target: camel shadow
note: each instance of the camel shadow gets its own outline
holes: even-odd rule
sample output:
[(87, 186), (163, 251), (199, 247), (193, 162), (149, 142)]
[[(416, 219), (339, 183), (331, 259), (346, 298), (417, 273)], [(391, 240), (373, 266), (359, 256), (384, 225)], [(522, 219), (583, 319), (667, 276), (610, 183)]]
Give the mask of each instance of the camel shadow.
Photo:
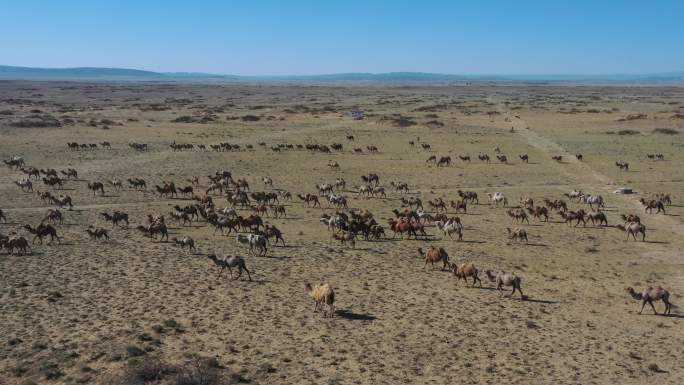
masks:
[(547, 247), (549, 246), (545, 244), (533, 243), (526, 243), (527, 246), (540, 247)]
[(643, 241), (644, 243), (661, 244), (670, 244), (670, 242), (664, 241), (654, 241), (648, 240), (650, 241)]
[(341, 318), (352, 321), (373, 321), (377, 319), (378, 318), (374, 316), (369, 314), (360, 314), (356, 313), (346, 310), (338, 310), (334, 313)]
[(535, 303), (546, 304), (556, 304), (561, 303), (558, 301), (547, 300), (537, 299), (533, 299), (528, 297), (524, 297), (522, 300), (522, 301)]
[(486, 243), (486, 241), (474, 240), (462, 240), (457, 242), (466, 243), (478, 244), (482, 244)]

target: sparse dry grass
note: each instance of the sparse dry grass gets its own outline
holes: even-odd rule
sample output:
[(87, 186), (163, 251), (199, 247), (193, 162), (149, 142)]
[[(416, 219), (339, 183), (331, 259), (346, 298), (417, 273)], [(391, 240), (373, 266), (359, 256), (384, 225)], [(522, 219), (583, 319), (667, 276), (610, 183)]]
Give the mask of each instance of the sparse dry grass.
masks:
[[(0, 254), (0, 378), (7, 384), (98, 384), (144, 377), (165, 384), (258, 383), (435, 383), (605, 384), (678, 383), (683, 374), (684, 333), (681, 317), (636, 316), (639, 305), (624, 295), (624, 286), (665, 285), (681, 307), (684, 288), (684, 269), (681, 262), (684, 177), (682, 146), (675, 136), (656, 134), (655, 128), (681, 131), (681, 120), (671, 119), (672, 101), (682, 101), (684, 91), (678, 88), (509, 87), (363, 88), (214, 86), (1, 82), (0, 93), (0, 113), (1, 158), (20, 153), (32, 167), (76, 168), (82, 180), (66, 182), (65, 190), (77, 205), (58, 227), (63, 245), (34, 245), (31, 257)], [(150, 214), (168, 213), (173, 205), (190, 202), (156, 198), (152, 185), (171, 180), (182, 186), (190, 176), (199, 175), (205, 188), (208, 174), (226, 169), (261, 191), (261, 177), (272, 176), (275, 186), (296, 193), (315, 193), (314, 185), (344, 177), (351, 191), (362, 174), (379, 173), (382, 185), (404, 180), (424, 202), (437, 197), (455, 201), (457, 189), (477, 191), (481, 202), (459, 215), (465, 225), (464, 242), (447, 240), (429, 226), (430, 241), (358, 241), (355, 250), (330, 243), (329, 232), (318, 222), (319, 214), (333, 210), (305, 208), (297, 200), (287, 203), (287, 218), (265, 218), (283, 230), (288, 247), (272, 247), (268, 257), (246, 257), (254, 282), (217, 280), (215, 267), (204, 256), (185, 253), (167, 243), (152, 242), (133, 229)], [(609, 223), (615, 224), (621, 213), (638, 213), (648, 227), (648, 243), (625, 242), (625, 234), (613, 228), (566, 226), (553, 214), (550, 223), (523, 224), (530, 237), (530, 245), (510, 243), (504, 229), (513, 226), (503, 210), (488, 207), (484, 193), (502, 191), (513, 204), (521, 196), (531, 196), (537, 204), (575, 188), (605, 196)], [(521, 276), (528, 301), (502, 298), (493, 290), (457, 286), (451, 273), (422, 268), (415, 247), (444, 246), (454, 262), (473, 261), (479, 268), (511, 271)], [(0, 167), (0, 206), (9, 218), (0, 233), (21, 232), (20, 225), (39, 222), (47, 207), (34, 195), (23, 194), (12, 183), (21, 173)], [(232, 236), (220, 236), (202, 223), (184, 227), (171, 224), (171, 236), (192, 235), (201, 253), (245, 253)], [(302, 288), (303, 282), (330, 282), (336, 290), (337, 317), (329, 320), (311, 313), (312, 303)], [(666, 216), (644, 214), (636, 196), (615, 196), (610, 191), (625, 184), (643, 194), (670, 192), (675, 199)], [(91, 242), (83, 230), (90, 224), (111, 228), (98, 213), (118, 209), (131, 215), (131, 229), (112, 228), (110, 242)], [(387, 199), (364, 199), (347, 190), (352, 208), (370, 209), (382, 225), (400, 207), (399, 194), (390, 191)], [(85, 182), (142, 177), (148, 181), (148, 192), (124, 190), (93, 197)], [(54, 116), (68, 110), (70, 124), (59, 127), (12, 127), (12, 123), (32, 115), (33, 108)], [(230, 152), (172, 151), (167, 145), (177, 143), (254, 145), (255, 150)], [(270, 145), (343, 142), (345, 151), (326, 154), (294, 150), (271, 152)], [(426, 151), (408, 146), (409, 139), (431, 143), (433, 155), (453, 157), (456, 165), (438, 168), (425, 165)], [(112, 142), (112, 150), (67, 151), (66, 142)], [(477, 152), (487, 152), (493, 159), (497, 144), (513, 163), (509, 165), (478, 162)], [(356, 108), (367, 111), (365, 120), (354, 121), (344, 113)], [(150, 152), (136, 152), (126, 145), (130, 142), (150, 143)], [(619, 159), (630, 163), (630, 172), (619, 172), (613, 163)], [(665, 162), (648, 161), (646, 153), (665, 153)], [(213, 119), (170, 123), (183, 116)], [(530, 154), (530, 164), (520, 164), (516, 154)], [(380, 153), (368, 155), (365, 145), (378, 145)], [(640, 135), (605, 135), (631, 129)], [(330, 170), (326, 163), (337, 160), (341, 171)], [(457, 160), (465, 153), (473, 158), (471, 165)], [(552, 162), (549, 156), (563, 154), (564, 163)], [(225, 198), (214, 197), (219, 207), (227, 206)], [(573, 161), (576, 153), (584, 154), (584, 162)], [(615, 122), (630, 115), (640, 118)]]

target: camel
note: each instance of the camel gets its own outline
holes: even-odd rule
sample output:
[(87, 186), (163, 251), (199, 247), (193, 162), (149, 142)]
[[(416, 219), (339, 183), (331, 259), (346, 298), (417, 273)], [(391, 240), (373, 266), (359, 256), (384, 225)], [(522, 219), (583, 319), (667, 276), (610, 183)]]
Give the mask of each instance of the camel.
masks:
[(471, 161), (471, 159), (469, 155), (464, 156), (460, 156), (460, 155), (458, 156), (460, 160), (466, 162), (466, 160), (469, 164)]
[(424, 270), (428, 263), (431, 263), (433, 270), (434, 268), (434, 263), (442, 261), (443, 263), (442, 271), (448, 268), (451, 268), (451, 265), (449, 261), (449, 256), (447, 252), (443, 248), (439, 247), (430, 246), (424, 253), (421, 247), (417, 248), (417, 251), (420, 257), (423, 257), (425, 260)]
[(32, 192), (33, 190), (33, 184), (30, 180), (26, 178), (23, 178), (19, 181), (14, 181), (15, 184), (20, 187), (22, 191), (27, 192)]
[(263, 235), (268, 239), (272, 238), (276, 239), (274, 245), (277, 245), (278, 241), (281, 241), (283, 246), (285, 246), (285, 242), (282, 233), (275, 225), (267, 224), (264, 227)]
[[(221, 276), (222, 272), (227, 268), (228, 269), (233, 280), (239, 279), (242, 275), (243, 270), (248, 273), (248, 278), (250, 282), (252, 281), (250, 271), (246, 268), (246, 264), (244, 258), (237, 256), (227, 256), (223, 258), (218, 258), (215, 254), (211, 254), (207, 257), (212, 260), (220, 269), (217, 279)], [(238, 273), (237, 277), (233, 278), (232, 268), (238, 267)]]
[(162, 222), (155, 221), (146, 227), (141, 225), (137, 226), (137, 229), (145, 235), (150, 237), (156, 239), (157, 234), (160, 234), (160, 243), (166, 238), (167, 242), (169, 240), (168, 233), (168, 229), (166, 225)]
[(472, 191), (463, 191), (459, 189), (457, 193), (461, 199), (465, 202), (466, 201), (470, 201), (470, 203), (474, 203), (479, 204), (479, 201), (477, 193)]
[(583, 162), (583, 155), (581, 154), (576, 154), (575, 156), (577, 160), (581, 162), (582, 160)]
[(601, 225), (607, 226), (608, 224), (607, 218), (604, 212), (603, 212), (599, 210), (599, 211), (589, 213), (587, 216), (588, 219), (593, 223), (591, 224), (595, 226), (597, 221), (598, 222), (600, 226)]
[(15, 237), (11, 237), (5, 238), (0, 239), (0, 247), (5, 247), (8, 251), (8, 253), (13, 254), (15, 248), (18, 254), (23, 254), (27, 253), (32, 252), (31, 248), (27, 239), (22, 236)]
[(122, 212), (118, 211), (114, 211), (112, 215), (108, 214), (110, 213), (104, 212), (100, 214), (106, 221), (111, 222), (112, 222), (112, 227), (116, 225), (119, 225), (119, 222), (125, 222), (125, 224), (126, 228), (129, 224), (129, 217), (127, 213)]
[(461, 222), (459, 217), (455, 217), (445, 221), (444, 223), (436, 222), (437, 227), (447, 235), (451, 238), (453, 233), (458, 234), (458, 240), (461, 241), (463, 240), (463, 232), (464, 228)]
[(67, 179), (71, 179), (73, 177), (74, 179), (78, 179), (78, 173), (76, 169), (72, 168), (68, 168), (65, 170), (61, 170), (60, 172), (64, 175), (65, 175)]
[(554, 156), (552, 156), (552, 160), (554, 160), (560, 163), (561, 161), (562, 163), (562, 156), (558, 155)]
[(99, 182), (88, 182), (87, 186), (89, 190), (93, 191), (93, 196), (95, 195), (97, 191), (100, 191), (100, 194), (103, 195), (105, 194), (104, 187), (103, 183)]
[(194, 240), (190, 237), (189, 236), (185, 236), (181, 238), (173, 237), (171, 238), (171, 242), (172, 242), (178, 246), (180, 246), (183, 251), (187, 246), (189, 250), (196, 251), (195, 244)]
[(306, 282), (305, 287), (306, 292), (313, 298), (315, 303), (314, 312), (316, 312), (326, 304), (328, 308), (328, 312), (324, 310), (323, 313), (324, 317), (333, 317), (335, 313), (334, 305), (335, 299), (335, 294), (332, 286), (326, 283), (324, 284), (318, 284), (312, 287), (312, 285)]
[(341, 245), (345, 245), (347, 244), (351, 245), (352, 248), (355, 248), (355, 241), (356, 235), (354, 234), (355, 233), (342, 231), (340, 234), (335, 233), (331, 234), (331, 241), (335, 240), (339, 241)]
[(513, 289), (509, 296), (510, 298), (514, 295), (516, 290), (518, 290), (521, 296), (521, 299), (525, 298), (522, 292), (521, 287), (521, 278), (512, 273), (498, 272), (495, 276), (491, 270), (486, 270), (485, 274), (489, 281), (497, 284), (497, 290), (500, 291), (500, 295), (503, 295), (503, 286), (511, 286)]
[(615, 163), (617, 167), (618, 167), (620, 171), (629, 171), (629, 163), (620, 161), (616, 161)]
[(508, 211), (507, 209), (507, 214), (516, 222), (522, 222), (520, 223), (527, 222), (529, 225), (529, 220), (527, 215), (522, 209), (518, 209), (514, 211), (509, 209)]
[(110, 238), (107, 230), (103, 228), (94, 228), (90, 225), (85, 231), (91, 238), (96, 239), (100, 239), (104, 237), (105, 239), (109, 240)]
[(519, 155), (519, 158), (523, 161), (521, 162), (528, 163), (529, 161), (529, 156), (526, 154), (521, 154), (523, 155)]
[[(63, 216), (62, 212), (58, 209), (48, 209), (48, 210), (45, 216), (41, 221), (41, 223), (48, 221), (55, 223), (56, 222), (63, 223)], [(1, 214), (0, 212), (0, 216), (1, 218)]]
[(586, 227), (586, 225), (585, 212), (581, 209), (576, 212), (573, 211), (563, 212), (560, 213), (561, 217), (566, 221), (564, 222), (570, 225), (572, 221), (576, 221), (575, 227), (576, 227), (581, 223), (579, 222), (583, 223), (583, 226)]
[(451, 208), (455, 209), (456, 212), (463, 211), (461, 212), (466, 213), (467, 211), (467, 204), (465, 200), (461, 200), (463, 201), (450, 201), (450, 204)]
[(467, 277), (473, 277), (472, 287), (474, 287), (476, 282), (478, 282), (480, 287), (482, 287), (482, 283), (479, 277), (479, 271), (471, 261), (466, 263), (458, 264), (453, 264), (453, 274), (457, 279), (457, 283), (462, 279), (466, 282), (466, 286), (468, 282)]
[(113, 187), (114, 189), (118, 191), (122, 189), (123, 185), (121, 180), (117, 178), (106, 181), (110, 184), (109, 185)]
[(528, 207), (527, 209), (529, 212), (535, 219), (540, 220), (541, 220), (542, 215), (544, 217), (544, 221), (547, 222), (549, 221), (548, 211), (547, 207), (539, 206), (535, 207)]
[(450, 156), (443, 156), (437, 161), (436, 166), (440, 167), (449, 166), (451, 165), (452, 159)]
[(616, 228), (623, 230), (627, 233), (627, 239), (629, 240), (630, 234), (636, 242), (636, 234), (641, 233), (642, 235), (642, 242), (645, 241), (646, 230), (646, 226), (638, 222), (629, 222), (624, 225), (620, 224), (616, 225)]
[(29, 225), (25, 225), (24, 228), (29, 232), (34, 235), (32, 243), (35, 243), (36, 239), (38, 239), (42, 245), (43, 241), (43, 238), (49, 236), (50, 236), (50, 243), (56, 238), (61, 245), (61, 240), (57, 233), (56, 229), (50, 224), (45, 224), (41, 223), (35, 228)]
[(642, 301), (642, 306), (638, 314), (642, 314), (642, 312), (647, 302), (652, 308), (655, 314), (658, 314), (653, 303), (654, 301), (656, 302), (662, 300), (665, 305), (665, 309), (662, 315), (666, 315), (670, 314), (672, 307), (676, 307), (669, 300), (670, 295), (668, 291), (664, 289), (660, 286), (656, 288), (650, 287), (646, 288), (643, 292), (639, 293), (635, 292), (632, 287), (628, 287), (624, 290), (635, 299)]
[(508, 201), (504, 194), (500, 192), (496, 192), (493, 194), (487, 193), (486, 195), (488, 196), (490, 204), (494, 204), (495, 208), (500, 203), (502, 203), (505, 208), (508, 203)]
[(427, 238), (427, 234), (425, 233), (424, 226), (417, 221), (406, 219), (408, 218), (402, 218), (399, 222), (393, 219), (389, 219), (388, 222), (390, 228), (393, 232), (393, 238), (395, 238), (396, 234), (400, 234), (403, 240), (403, 233), (408, 233), (409, 240), (412, 234), (417, 239), (417, 233), (420, 232), (422, 236)]
[(534, 206), (534, 202), (532, 198), (530, 197), (520, 197), (519, 200), (520, 205), (523, 207), (532, 207)]
[(524, 240), (525, 240), (525, 243), (528, 243), (528, 238), (527, 233), (524, 229), (518, 228), (514, 228), (512, 231), (511, 228), (507, 228), (507, 231), (511, 239), (515, 240), (517, 242)]
[(507, 164), (508, 160), (506, 155), (496, 155), (496, 156), (500, 163), (502, 163)]
[(321, 205), (319, 199), (317, 195), (309, 194), (305, 194), (307, 195), (297, 194), (297, 196), (308, 208), (311, 204), (313, 207), (317, 207), (315, 206), (321, 207)]
[(661, 200), (653, 200), (647, 201), (643, 198), (640, 198), (639, 202), (645, 207), (645, 212), (652, 213), (653, 209), (657, 209), (657, 210), (656, 214), (660, 213), (662, 210), (663, 214), (666, 214), (664, 204)]
[[(266, 237), (261, 235), (255, 234), (238, 234), (236, 238), (239, 243), (244, 244), (249, 246), (249, 253), (263, 256), (267, 254), (267, 241)], [(260, 252), (258, 254), (254, 253), (256, 249)]]

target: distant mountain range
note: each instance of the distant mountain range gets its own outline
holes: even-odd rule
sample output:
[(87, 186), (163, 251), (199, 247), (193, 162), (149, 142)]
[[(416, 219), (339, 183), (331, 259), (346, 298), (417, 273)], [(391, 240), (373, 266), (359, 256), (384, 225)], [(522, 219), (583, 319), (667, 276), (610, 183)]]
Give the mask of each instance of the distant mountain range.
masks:
[(0, 79), (53, 80), (104, 80), (137, 81), (220, 82), (285, 82), (332, 83), (341, 82), (414, 83), (418, 82), (429, 83), (463, 81), (490, 81), (569, 82), (595, 81), (618, 82), (679, 82), (684, 81), (684, 72), (641, 74), (618, 74), (576, 75), (568, 74), (546, 75), (500, 75), (492, 74), (470, 75), (443, 74), (414, 72), (366, 73), (347, 73), (316, 75), (274, 76), (246, 76), (185, 72), (177, 72), (165, 73), (134, 69), (89, 67), (67, 68), (43, 68), (8, 66), (0, 65)]

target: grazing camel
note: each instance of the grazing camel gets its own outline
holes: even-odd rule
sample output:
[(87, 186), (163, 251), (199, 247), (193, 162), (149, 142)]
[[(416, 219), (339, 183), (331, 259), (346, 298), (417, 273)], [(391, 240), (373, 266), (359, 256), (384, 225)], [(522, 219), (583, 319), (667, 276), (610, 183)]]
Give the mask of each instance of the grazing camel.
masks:
[(94, 228), (90, 226), (84, 231), (93, 239), (98, 239), (104, 238), (108, 240), (110, 239), (108, 232), (109, 231), (105, 229), (100, 227), (98, 228)]
[(496, 155), (496, 156), (500, 163), (502, 163), (507, 164), (508, 160), (506, 155)]
[(556, 156), (552, 156), (552, 159), (558, 162), (562, 162), (562, 156), (558, 155)]
[(652, 214), (653, 209), (657, 209), (657, 210), (656, 214), (660, 213), (662, 210), (663, 214), (666, 214), (664, 204), (661, 200), (653, 200), (647, 201), (643, 198), (640, 198), (639, 202), (643, 205), (644, 205), (645, 209), (644, 211)]
[(519, 242), (523, 240), (527, 243), (528, 243), (528, 238), (526, 230), (521, 228), (514, 228), (512, 231), (511, 228), (507, 228), (507, 231), (511, 239), (516, 240), (514, 241)]
[(189, 236), (185, 236), (179, 239), (177, 237), (173, 237), (171, 238), (171, 242), (172, 242), (178, 246), (180, 246), (183, 251), (187, 246), (189, 250), (196, 251), (195, 244), (194, 240), (190, 237)]
[(535, 219), (540, 220), (541, 220), (542, 215), (544, 217), (544, 221), (547, 222), (549, 221), (548, 211), (547, 207), (539, 206), (535, 207), (528, 207), (527, 209), (530, 213)]
[(353, 248), (355, 248), (355, 242), (356, 236), (354, 233), (350, 232), (343, 231), (340, 233), (332, 233), (331, 236), (331, 243), (333, 239), (339, 241), (341, 245), (345, 245), (348, 244)]
[(442, 261), (443, 263), (442, 271), (448, 268), (451, 268), (451, 264), (449, 261), (449, 256), (447, 252), (443, 248), (439, 247), (430, 246), (424, 253), (421, 247), (417, 248), (417, 251), (420, 257), (423, 257), (425, 260), (424, 270), (429, 262), (434, 270), (434, 263), (437, 262)]
[(24, 254), (32, 252), (31, 248), (27, 239), (22, 236), (15, 237), (11, 237), (5, 238), (0, 239), (0, 247), (3, 247), (7, 249), (9, 254), (13, 254), (15, 249), (17, 250), (17, 254)]
[(447, 167), (451, 165), (452, 159), (450, 156), (443, 156), (437, 161), (436, 166), (438, 167), (442, 167), (447, 166)]
[(451, 208), (455, 209), (456, 212), (463, 211), (461, 212), (466, 213), (467, 211), (467, 204), (465, 200), (460, 201), (456, 201), (456, 202), (452, 200), (450, 203)]
[(78, 173), (76, 169), (72, 168), (68, 168), (65, 170), (61, 170), (60, 172), (68, 178), (66, 179), (70, 179), (73, 177), (74, 179), (78, 179)]
[(468, 282), (467, 277), (473, 277), (472, 287), (474, 287), (476, 282), (478, 282), (480, 287), (482, 287), (482, 283), (479, 277), (479, 271), (471, 261), (466, 263), (458, 264), (453, 264), (453, 274), (457, 279), (457, 283), (462, 279), (466, 282), (466, 286)]
[(596, 211), (598, 212), (592, 212), (587, 215), (587, 218), (592, 221), (592, 225), (595, 225), (597, 221), (599, 225), (608, 226), (608, 222), (605, 213), (601, 211)]
[(523, 161), (521, 162), (528, 163), (529, 161), (529, 156), (526, 154), (521, 154), (523, 155), (519, 155), (519, 158)]
[(111, 185), (114, 189), (118, 191), (122, 189), (123, 185), (121, 180), (116, 178), (107, 181), (109, 185)]
[(466, 201), (470, 201), (471, 205), (473, 203), (479, 204), (479, 201), (477, 193), (473, 191), (463, 191), (459, 189), (457, 193), (461, 199), (465, 202)]
[(641, 233), (642, 235), (642, 242), (645, 241), (646, 230), (646, 226), (638, 222), (628, 222), (624, 224), (619, 224), (615, 225), (615, 227), (626, 232), (627, 234), (627, 238), (629, 241), (630, 234), (633, 238), (636, 242), (636, 234)]
[(485, 274), (489, 281), (497, 284), (497, 290), (500, 291), (500, 295), (503, 295), (503, 286), (511, 286), (513, 289), (509, 296), (510, 298), (514, 295), (516, 290), (518, 290), (522, 299), (525, 298), (522, 292), (521, 287), (521, 278), (512, 273), (506, 273), (503, 271), (498, 272), (495, 276), (491, 270), (486, 270)]
[[(41, 224), (42, 223), (46, 221), (49, 221), (53, 223), (58, 222), (61, 224), (63, 223), (63, 216), (62, 212), (58, 209), (48, 209), (46, 214), (45, 217), (41, 220)], [(0, 219), (2, 216), (2, 214), (0, 210)]]
[(577, 160), (581, 162), (582, 160), (583, 162), (583, 155), (581, 154), (576, 154), (575, 156)]
[[(233, 280), (239, 279), (242, 275), (243, 270), (247, 272), (249, 281), (252, 281), (250, 271), (246, 268), (246, 264), (244, 258), (237, 256), (227, 256), (223, 258), (218, 258), (215, 254), (211, 254), (207, 257), (214, 262), (217, 267), (220, 267), (220, 270), (217, 279), (221, 276), (222, 272), (227, 268), (228, 269)], [(237, 277), (233, 278), (232, 268), (238, 267), (238, 273)]]
[(88, 189), (92, 191), (94, 196), (98, 190), (100, 193), (100, 195), (104, 195), (105, 193), (104, 187), (103, 183), (99, 182), (88, 182), (87, 185)]
[(466, 160), (469, 164), (471, 161), (471, 157), (469, 155), (463, 156), (460, 155), (458, 156), (460, 160), (466, 162)]
[(112, 222), (112, 227), (119, 224), (121, 222), (125, 223), (126, 228), (129, 224), (129, 217), (127, 213), (122, 212), (118, 211), (115, 211), (111, 214), (107, 213), (109, 212), (104, 212), (100, 214), (106, 221), (111, 222)]
[(333, 317), (335, 312), (334, 306), (335, 298), (335, 294), (332, 286), (326, 283), (324, 284), (318, 284), (312, 287), (312, 285), (306, 282), (305, 287), (306, 292), (313, 298), (315, 303), (314, 312), (316, 312), (325, 305), (328, 307), (328, 311), (323, 310), (324, 317)]
[(636, 293), (632, 287), (628, 287), (624, 290), (635, 299), (642, 301), (642, 306), (638, 314), (642, 314), (642, 312), (647, 302), (651, 306), (653, 310), (656, 315), (658, 314), (653, 303), (654, 301), (656, 302), (662, 300), (665, 305), (665, 309), (663, 315), (670, 314), (671, 308), (675, 306), (669, 300), (670, 293), (659, 285), (657, 288), (649, 287), (645, 289), (642, 293)]
[(571, 211), (563, 212), (565, 211), (560, 212), (560, 216), (564, 219), (566, 224), (572, 224), (572, 221), (576, 221), (575, 228), (582, 222), (585, 228), (586, 226), (585, 212), (581, 209), (577, 211)]
[(616, 161), (615, 164), (619, 169), (621, 171), (629, 171), (629, 163), (620, 161)]

